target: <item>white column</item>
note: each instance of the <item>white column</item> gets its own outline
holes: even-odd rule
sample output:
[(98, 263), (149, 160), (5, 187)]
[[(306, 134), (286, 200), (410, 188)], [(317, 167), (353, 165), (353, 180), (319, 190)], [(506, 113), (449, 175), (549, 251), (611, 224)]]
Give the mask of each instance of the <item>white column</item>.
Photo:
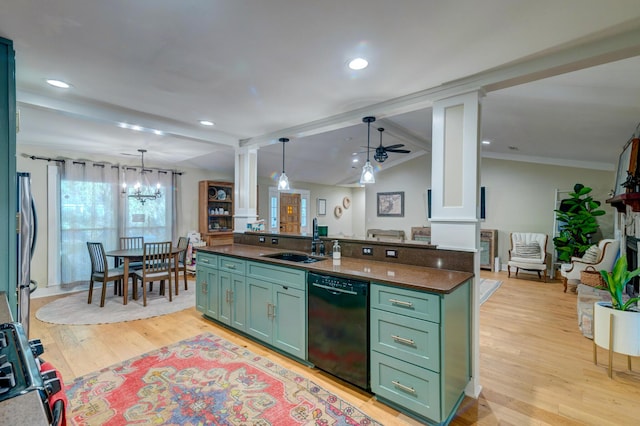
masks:
[(241, 147), (236, 149), (235, 158), (235, 175), (234, 198), (235, 202), (234, 223), (234, 232), (245, 232), (248, 223), (253, 222), (257, 219), (257, 154), (258, 148), (253, 147), (251, 148)]
[(480, 166), (480, 92), (472, 92), (434, 102), (433, 110), (432, 161), (432, 193), (431, 242), (441, 248), (469, 251), (474, 252), (474, 269), (475, 279), (472, 287), (471, 338), (471, 379), (466, 389), (466, 394), (477, 399), (481, 390), (479, 380), (479, 298), (477, 292), (480, 268), (479, 176)]

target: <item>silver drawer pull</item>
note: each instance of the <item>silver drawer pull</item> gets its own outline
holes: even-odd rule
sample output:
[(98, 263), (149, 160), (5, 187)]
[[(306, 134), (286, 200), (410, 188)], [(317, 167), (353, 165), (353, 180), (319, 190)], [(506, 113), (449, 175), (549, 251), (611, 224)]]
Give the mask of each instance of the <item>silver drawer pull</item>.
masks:
[(409, 339), (394, 335), (391, 335), (392, 339), (400, 343), (402, 343), (408, 345), (415, 346), (415, 341), (410, 339)]
[(229, 269), (235, 269), (235, 265), (233, 264), (225, 264), (225, 267)]
[(408, 302), (395, 299), (389, 299), (389, 303), (390, 302), (393, 304), (400, 305), (406, 307), (413, 307), (413, 303), (412, 302)]
[(391, 382), (399, 389), (411, 394), (416, 395), (416, 390), (408, 386), (404, 385), (399, 382), (394, 380), (394, 381)]
[(205, 263), (209, 263), (209, 259), (205, 258), (200, 259), (201, 261), (201, 262)]

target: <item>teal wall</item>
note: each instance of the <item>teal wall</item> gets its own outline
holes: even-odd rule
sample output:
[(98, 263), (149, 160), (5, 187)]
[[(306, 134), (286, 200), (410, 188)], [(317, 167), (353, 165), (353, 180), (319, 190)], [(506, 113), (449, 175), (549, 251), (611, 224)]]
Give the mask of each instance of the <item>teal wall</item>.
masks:
[(15, 54), (12, 41), (0, 37), (0, 292), (6, 292), (15, 319), (17, 314), (16, 282), (17, 266), (15, 215), (16, 209), (16, 110), (15, 87)]

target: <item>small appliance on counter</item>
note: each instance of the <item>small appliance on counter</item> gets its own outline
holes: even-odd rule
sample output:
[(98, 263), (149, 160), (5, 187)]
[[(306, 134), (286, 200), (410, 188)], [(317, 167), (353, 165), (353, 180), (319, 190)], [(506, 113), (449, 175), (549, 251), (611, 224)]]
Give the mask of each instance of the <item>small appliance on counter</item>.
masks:
[(66, 424), (65, 415), (67, 401), (64, 391), (64, 385), (58, 372), (48, 363), (38, 357), (44, 352), (43, 346), (39, 339), (28, 340), (24, 329), (20, 323), (16, 322), (0, 323), (0, 423), (5, 424), (51, 425), (58, 426)]

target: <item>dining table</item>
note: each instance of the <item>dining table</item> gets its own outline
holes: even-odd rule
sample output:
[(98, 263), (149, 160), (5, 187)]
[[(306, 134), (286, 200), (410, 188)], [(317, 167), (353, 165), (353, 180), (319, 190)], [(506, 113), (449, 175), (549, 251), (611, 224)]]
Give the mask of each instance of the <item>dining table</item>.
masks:
[[(130, 262), (141, 261), (143, 260), (144, 250), (143, 248), (135, 248), (131, 249), (119, 249), (106, 252), (106, 255), (110, 257), (119, 258), (123, 259), (123, 274), (125, 278), (123, 281), (123, 304), (126, 305), (128, 301), (128, 286), (129, 266)], [(185, 250), (172, 245), (171, 250), (171, 257), (173, 257), (175, 289), (177, 296), (179, 287), (178, 282), (179, 271), (178, 264), (179, 256), (180, 252)], [(168, 291), (172, 291), (170, 287)]]

